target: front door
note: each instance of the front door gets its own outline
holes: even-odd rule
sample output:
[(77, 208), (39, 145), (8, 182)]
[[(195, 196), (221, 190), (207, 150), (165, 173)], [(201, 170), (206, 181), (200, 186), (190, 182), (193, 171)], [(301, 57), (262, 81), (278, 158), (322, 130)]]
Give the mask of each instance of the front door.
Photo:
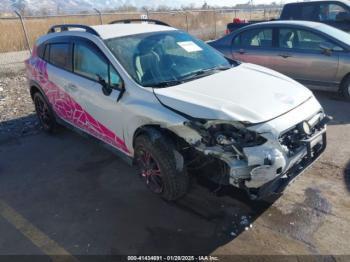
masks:
[(332, 44), (335, 49), (340, 48), (333, 44), (324, 37), (313, 32), (307, 30), (296, 28), (280, 28), (278, 35), (278, 53), (271, 58), (273, 61), (274, 69), (312, 88), (325, 89), (333, 89), (336, 85), (335, 81), (338, 68), (338, 63), (339, 57), (337, 52), (325, 53), (319, 45), (323, 43)]
[(73, 74), (66, 86), (66, 89), (77, 103), (77, 107), (74, 113), (74, 124), (85, 131), (124, 152), (125, 153), (129, 152), (124, 142), (123, 135), (123, 124), (121, 116), (121, 103), (117, 102), (122, 86), (122, 80), (117, 72), (108, 60), (95, 44), (82, 40), (73, 42)]

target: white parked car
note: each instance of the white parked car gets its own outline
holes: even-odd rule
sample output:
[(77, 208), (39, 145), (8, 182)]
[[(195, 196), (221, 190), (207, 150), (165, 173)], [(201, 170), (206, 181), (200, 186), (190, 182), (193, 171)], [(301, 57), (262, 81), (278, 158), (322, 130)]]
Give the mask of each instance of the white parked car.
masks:
[(328, 119), (319, 103), (310, 91), (295, 81), (279, 73), (257, 65), (237, 62), (226, 58), (208, 45), (184, 32), (157, 21), (138, 24), (130, 19), (112, 24), (88, 27), (81, 25), (58, 25), (51, 28), (48, 34), (38, 38), (31, 57), (26, 62), (30, 91), (40, 121), (44, 130), (52, 133), (59, 123), (82, 131), (104, 142), (130, 162), (138, 164), (143, 178), (150, 189), (167, 200), (176, 200), (187, 193), (189, 186), (189, 170), (196, 169), (218, 183), (246, 189), (251, 198), (259, 198), (281, 190), (294, 178), (319, 157), (326, 147), (326, 123)]

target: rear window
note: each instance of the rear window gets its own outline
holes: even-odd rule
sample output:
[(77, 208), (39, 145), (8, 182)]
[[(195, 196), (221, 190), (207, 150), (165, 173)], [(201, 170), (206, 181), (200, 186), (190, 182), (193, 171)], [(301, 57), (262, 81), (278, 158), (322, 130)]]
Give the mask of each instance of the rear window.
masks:
[(72, 63), (70, 57), (70, 44), (66, 43), (58, 43), (56, 44), (50, 44), (50, 46), (49, 51), (50, 49), (49, 62), (52, 64), (56, 66), (67, 70), (71, 70), (72, 68)]
[(299, 4), (287, 4), (283, 9), (282, 16), (281, 14), (281, 19), (286, 20), (315, 20), (315, 14), (317, 10), (317, 5), (313, 4), (307, 4), (301, 3)]

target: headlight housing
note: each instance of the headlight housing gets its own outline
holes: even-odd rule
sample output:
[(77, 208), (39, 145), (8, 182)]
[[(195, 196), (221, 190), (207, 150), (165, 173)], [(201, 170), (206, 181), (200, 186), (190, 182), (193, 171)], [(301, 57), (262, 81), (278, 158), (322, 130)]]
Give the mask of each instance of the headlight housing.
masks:
[(249, 147), (258, 146), (264, 144), (267, 140), (255, 132), (251, 131), (244, 127), (238, 127), (234, 125), (227, 123), (220, 124), (216, 124), (207, 129), (211, 136), (211, 139), (210, 143), (220, 145), (225, 147), (234, 145), (238, 149), (242, 150), (245, 147)]

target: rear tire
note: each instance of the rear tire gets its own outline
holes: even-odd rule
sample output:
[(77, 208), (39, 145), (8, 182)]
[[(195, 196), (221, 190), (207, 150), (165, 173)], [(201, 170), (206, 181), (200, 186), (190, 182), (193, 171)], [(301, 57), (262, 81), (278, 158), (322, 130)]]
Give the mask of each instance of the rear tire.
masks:
[(173, 201), (178, 199), (185, 195), (188, 191), (189, 185), (189, 179), (180, 154), (171, 142), (161, 137), (154, 140), (153, 142), (147, 135), (140, 135), (135, 140), (135, 160), (141, 172), (141, 175), (144, 179), (148, 188), (154, 193), (160, 196), (167, 201)]
[(57, 128), (57, 124), (55, 116), (50, 106), (47, 102), (43, 95), (39, 92), (37, 92), (33, 95), (33, 99), (37, 116), (42, 127), (45, 132), (49, 133), (53, 133)]
[(342, 84), (340, 90), (341, 94), (346, 100), (350, 101), (350, 76), (348, 76)]

